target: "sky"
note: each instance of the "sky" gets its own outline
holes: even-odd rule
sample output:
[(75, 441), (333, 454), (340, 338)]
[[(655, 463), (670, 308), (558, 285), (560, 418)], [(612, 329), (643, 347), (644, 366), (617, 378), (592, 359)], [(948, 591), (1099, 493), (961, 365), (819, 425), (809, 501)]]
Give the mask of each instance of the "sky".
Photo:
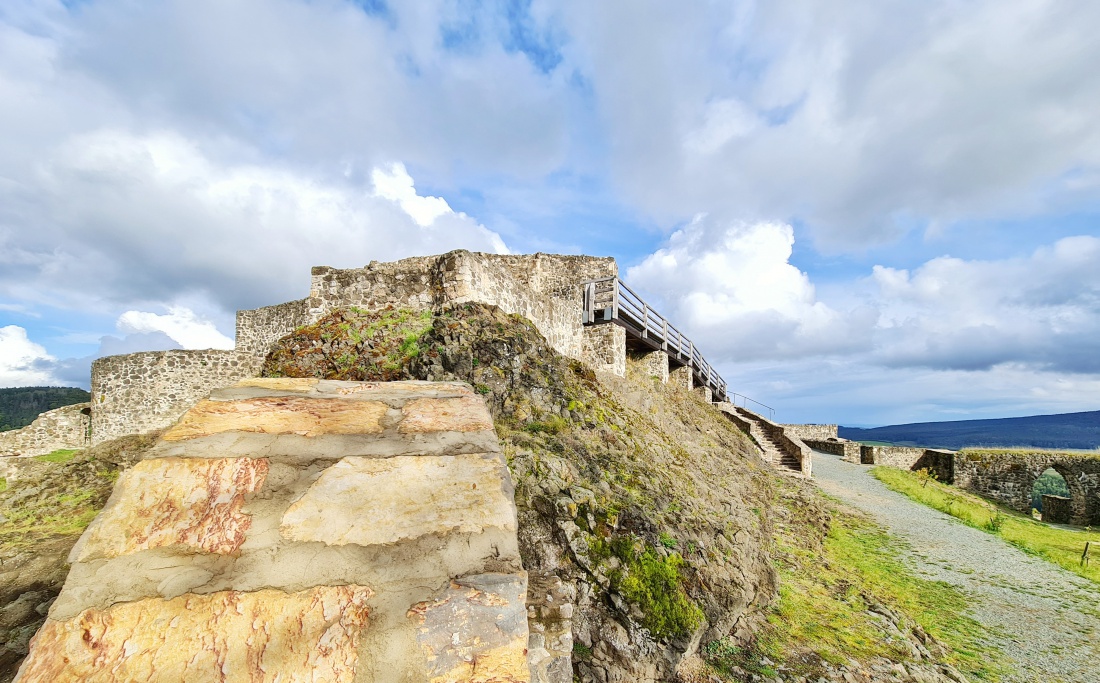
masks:
[(774, 408), (776, 420), (856, 426), (1100, 410), (1100, 39), (1100, 3), (1083, 0), (854, 0), (842, 4), (797, 0), (698, 2), (279, 0), (5, 0), (0, 6), (0, 386), (88, 385), (89, 364), (96, 356), (171, 348), (232, 348), (234, 312), (303, 297), (314, 265), (346, 267), (461, 248), (499, 253), (560, 252), (616, 257), (624, 280), (689, 335), (735, 391)]

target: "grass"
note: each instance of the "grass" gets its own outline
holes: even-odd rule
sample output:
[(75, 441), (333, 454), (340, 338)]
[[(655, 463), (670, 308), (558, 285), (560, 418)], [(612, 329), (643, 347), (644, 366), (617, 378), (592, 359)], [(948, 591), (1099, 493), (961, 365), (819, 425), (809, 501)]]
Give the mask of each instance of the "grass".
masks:
[(945, 660), (975, 680), (998, 682), (1005, 671), (997, 652), (982, 644), (984, 628), (965, 614), (969, 599), (953, 585), (917, 577), (899, 558), (899, 543), (870, 521), (834, 507), (827, 534), (818, 548), (796, 527), (778, 530), (777, 549), (780, 582), (779, 599), (754, 642), (744, 650), (725, 638), (711, 643), (703, 650), (707, 662), (720, 674), (731, 675), (733, 666), (767, 677), (775, 675), (778, 666), (797, 674), (813, 678), (821, 673), (819, 661), (846, 665), (852, 658), (864, 662), (880, 656), (893, 661), (911, 661), (908, 644), (897, 638), (886, 638), (881, 620), (869, 611), (877, 603), (900, 615), (902, 630), (919, 626), (949, 648)]
[(71, 461), (79, 449), (59, 449), (50, 453), (34, 457), (35, 460), (43, 462), (54, 463), (65, 463)]
[(1100, 545), (1100, 535), (1090, 530), (1071, 530), (1053, 527), (1010, 509), (996, 505), (982, 498), (936, 481), (922, 482), (915, 473), (895, 468), (880, 466), (872, 469), (872, 474), (889, 488), (905, 495), (916, 501), (946, 513), (971, 526), (996, 535), (1024, 551), (1047, 560), (1087, 579), (1100, 583), (1100, 561), (1082, 567), (1081, 556), (1087, 540)]

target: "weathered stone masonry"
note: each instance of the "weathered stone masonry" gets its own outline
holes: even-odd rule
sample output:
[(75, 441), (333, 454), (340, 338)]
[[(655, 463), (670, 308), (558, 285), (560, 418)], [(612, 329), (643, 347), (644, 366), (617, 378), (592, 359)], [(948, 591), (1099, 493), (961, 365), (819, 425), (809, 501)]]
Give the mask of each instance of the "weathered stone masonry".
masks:
[(92, 367), (92, 442), (97, 443), (126, 434), (166, 427), (211, 390), (257, 374), (273, 343), (302, 325), (311, 324), (333, 310), (355, 306), (372, 309), (388, 306), (424, 309), (468, 302), (492, 304), (530, 319), (556, 351), (621, 376), (625, 371), (626, 343), (624, 331), (616, 326), (584, 327), (582, 323), (583, 292), (580, 284), (587, 280), (618, 275), (614, 259), (544, 254), (505, 256), (456, 251), (440, 256), (416, 257), (389, 263), (374, 262), (362, 269), (313, 268), (309, 298), (237, 313), (236, 350), (150, 352), (99, 359)]
[(9, 456), (31, 456), (49, 453), (59, 449), (78, 449), (87, 446), (90, 415), (90, 403), (80, 403), (44, 412), (29, 425), (20, 429), (0, 432), (0, 457)]
[[(520, 562), (512, 482), (483, 400), (464, 384), (418, 382), (364, 383), (280, 379), (246, 380), (199, 403), (164, 435), (147, 457), (121, 476), (109, 501), (72, 550), (70, 574), (17, 677), (20, 683), (56, 682), (195, 681), (227, 682), (322, 681), (526, 682), (530, 679), (526, 595), (527, 579)], [(534, 671), (543, 672), (554, 663), (543, 648)]]
[(213, 350), (171, 350), (158, 352), (146, 352), (100, 358), (93, 363), (91, 381), (92, 443), (96, 444), (128, 434), (147, 432), (169, 426), (199, 400), (215, 389), (230, 385), (241, 379), (256, 376), (261, 368), (263, 356), (237, 351)]
[(1050, 452), (992, 451), (960, 451), (954, 458), (954, 485), (1000, 502), (1020, 512), (1030, 513), (1032, 489), (1037, 478), (1048, 468), (1053, 468), (1064, 478), (1070, 491), (1071, 503), (1070, 523), (1080, 525), (1100, 525), (1100, 458), (1086, 454)]

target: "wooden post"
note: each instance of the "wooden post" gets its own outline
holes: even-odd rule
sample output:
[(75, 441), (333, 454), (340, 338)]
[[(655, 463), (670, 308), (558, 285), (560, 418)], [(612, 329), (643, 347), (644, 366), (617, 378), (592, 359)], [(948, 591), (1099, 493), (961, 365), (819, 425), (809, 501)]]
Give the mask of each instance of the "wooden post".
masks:
[(1083, 553), (1081, 557), (1081, 566), (1087, 567), (1089, 563), (1089, 558), (1091, 543), (1091, 541), (1086, 541)]

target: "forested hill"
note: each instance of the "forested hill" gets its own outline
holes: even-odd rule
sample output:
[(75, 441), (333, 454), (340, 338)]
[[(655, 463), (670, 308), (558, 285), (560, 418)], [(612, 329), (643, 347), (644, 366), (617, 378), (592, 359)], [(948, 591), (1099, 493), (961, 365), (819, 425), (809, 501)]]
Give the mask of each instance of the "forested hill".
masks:
[(64, 406), (90, 401), (90, 394), (83, 389), (68, 387), (20, 387), (18, 388), (0, 388), (0, 431), (16, 429), (30, 424), (40, 413)]
[(839, 427), (839, 436), (852, 440), (867, 441), (882, 441), (897, 444), (955, 449), (978, 446), (1026, 446), (1046, 448), (1092, 449), (1100, 446), (1100, 411), (1008, 418), (919, 423), (887, 426), (868, 429)]

